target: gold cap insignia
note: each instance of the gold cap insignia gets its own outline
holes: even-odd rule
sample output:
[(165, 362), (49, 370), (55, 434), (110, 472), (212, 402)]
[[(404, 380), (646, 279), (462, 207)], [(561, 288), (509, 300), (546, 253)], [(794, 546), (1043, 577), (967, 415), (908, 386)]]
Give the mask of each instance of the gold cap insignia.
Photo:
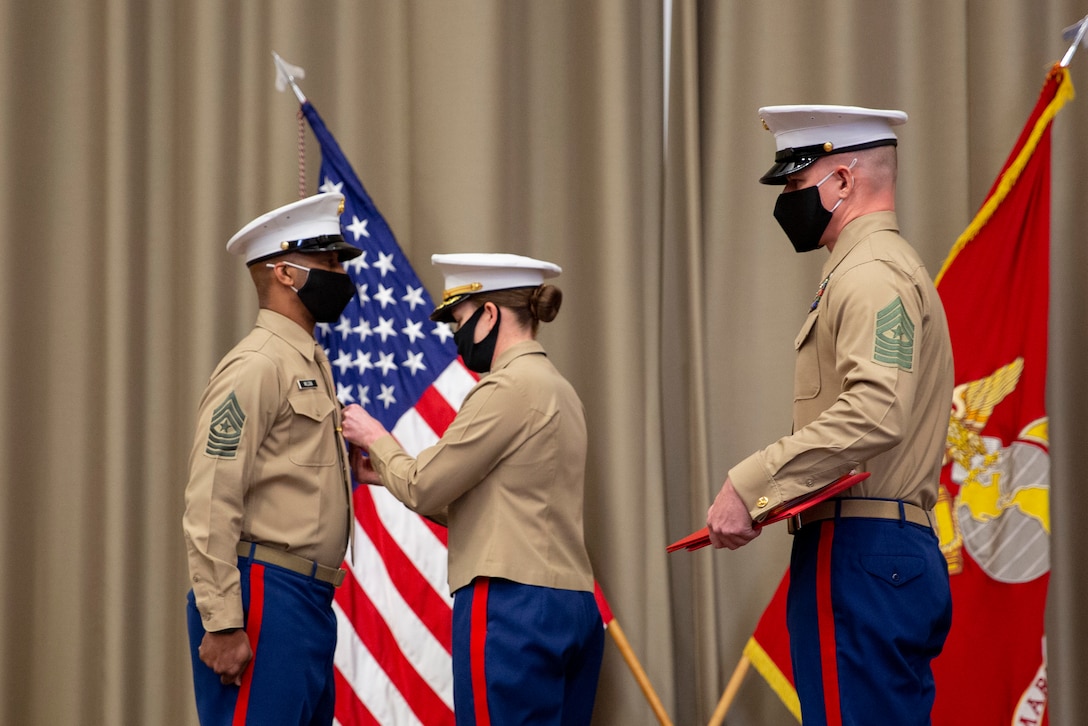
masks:
[(468, 294), (479, 291), (483, 286), (483, 284), (479, 282), (474, 282), (444, 290), (443, 301), (445, 302), (457, 296)]

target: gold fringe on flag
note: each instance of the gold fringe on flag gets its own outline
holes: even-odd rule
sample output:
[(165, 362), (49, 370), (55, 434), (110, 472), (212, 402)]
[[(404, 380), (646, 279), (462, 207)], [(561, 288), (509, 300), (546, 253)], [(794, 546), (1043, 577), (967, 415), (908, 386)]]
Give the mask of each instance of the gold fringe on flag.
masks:
[(938, 285), (944, 274), (960, 251), (972, 240), (989, 220), (1018, 180), (1022, 171), (1033, 154), (1042, 135), (1058, 112), (1066, 102), (1074, 98), (1074, 91), (1067, 68), (1055, 63), (1045, 82), (1058, 78), (1059, 86), (1054, 97), (1040, 116), (1016, 158), (1003, 173), (997, 186), (976, 215), (973, 221), (960, 236), (953, 246), (934, 282)]

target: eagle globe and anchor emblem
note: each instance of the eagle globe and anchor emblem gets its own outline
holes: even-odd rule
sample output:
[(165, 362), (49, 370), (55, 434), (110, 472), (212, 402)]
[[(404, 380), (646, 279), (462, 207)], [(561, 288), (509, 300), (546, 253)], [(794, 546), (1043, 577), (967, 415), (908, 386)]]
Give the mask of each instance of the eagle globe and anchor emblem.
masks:
[(954, 390), (947, 440), (946, 462), (951, 461), (950, 479), (959, 487), (954, 499), (942, 483), (936, 509), (938, 536), (952, 576), (962, 571), (964, 548), (987, 575), (998, 582), (1021, 583), (1036, 579), (1049, 571), (1049, 463), (1047, 418), (1039, 418), (1023, 426), (1016, 439), (1007, 445), (1000, 438), (981, 435), (995, 407), (1015, 389), (1023, 369), (1023, 358), (1018, 358), (985, 378), (959, 385)]
[[(1043, 416), (1024, 425), (1014, 440), (1006, 446), (1000, 438), (981, 435), (995, 407), (1016, 388), (1023, 370), (1022, 356), (984, 378), (957, 386), (953, 391), (952, 410), (949, 422), (945, 464), (951, 463), (950, 480), (959, 486), (954, 498), (942, 481), (935, 511), (938, 537), (952, 577), (962, 571), (964, 548), (988, 577), (1002, 583), (1027, 583), (1049, 572), (1049, 458), (1048, 419)], [(1046, 644), (1043, 636), (1040, 668), (1022, 693), (1015, 710), (1016, 723), (1038, 723), (1046, 704)]]

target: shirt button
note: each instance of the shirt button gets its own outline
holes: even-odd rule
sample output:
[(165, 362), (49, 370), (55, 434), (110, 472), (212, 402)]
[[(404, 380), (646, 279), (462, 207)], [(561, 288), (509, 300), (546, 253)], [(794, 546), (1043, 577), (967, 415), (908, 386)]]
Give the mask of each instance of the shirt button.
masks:
[(765, 496), (761, 496), (757, 501), (757, 507), (762, 508), (766, 507), (769, 503), (769, 499)]

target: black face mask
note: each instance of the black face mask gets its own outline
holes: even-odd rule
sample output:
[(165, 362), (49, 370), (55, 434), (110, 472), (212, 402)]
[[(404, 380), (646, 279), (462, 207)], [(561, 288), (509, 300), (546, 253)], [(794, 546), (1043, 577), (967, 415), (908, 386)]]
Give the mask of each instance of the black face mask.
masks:
[(454, 336), (458, 351), (468, 369), (478, 373), (487, 373), (490, 369), (494, 354), (501, 317), (501, 313), (496, 307), (496, 320), (490, 332), (478, 343), (474, 342), (474, 334), (476, 326), (484, 310), (482, 305), (457, 331)]
[(818, 249), (821, 238), (832, 218), (832, 212), (823, 207), (817, 185), (779, 194), (773, 214), (792, 244), (796, 252), (801, 253)]
[(308, 275), (305, 284), (295, 291), (316, 322), (325, 323), (332, 323), (338, 320), (346, 306), (356, 294), (355, 284), (347, 273), (336, 272), (315, 268), (309, 268), (285, 261), (284, 264), (307, 271)]
[[(780, 194), (775, 206), (774, 215), (788, 237), (796, 252), (801, 253), (819, 249), (820, 240), (841, 200), (830, 211), (824, 207), (819, 192), (819, 187), (836, 172), (832, 171), (816, 184), (812, 186)], [(856, 163), (856, 157), (847, 168), (852, 169)]]

